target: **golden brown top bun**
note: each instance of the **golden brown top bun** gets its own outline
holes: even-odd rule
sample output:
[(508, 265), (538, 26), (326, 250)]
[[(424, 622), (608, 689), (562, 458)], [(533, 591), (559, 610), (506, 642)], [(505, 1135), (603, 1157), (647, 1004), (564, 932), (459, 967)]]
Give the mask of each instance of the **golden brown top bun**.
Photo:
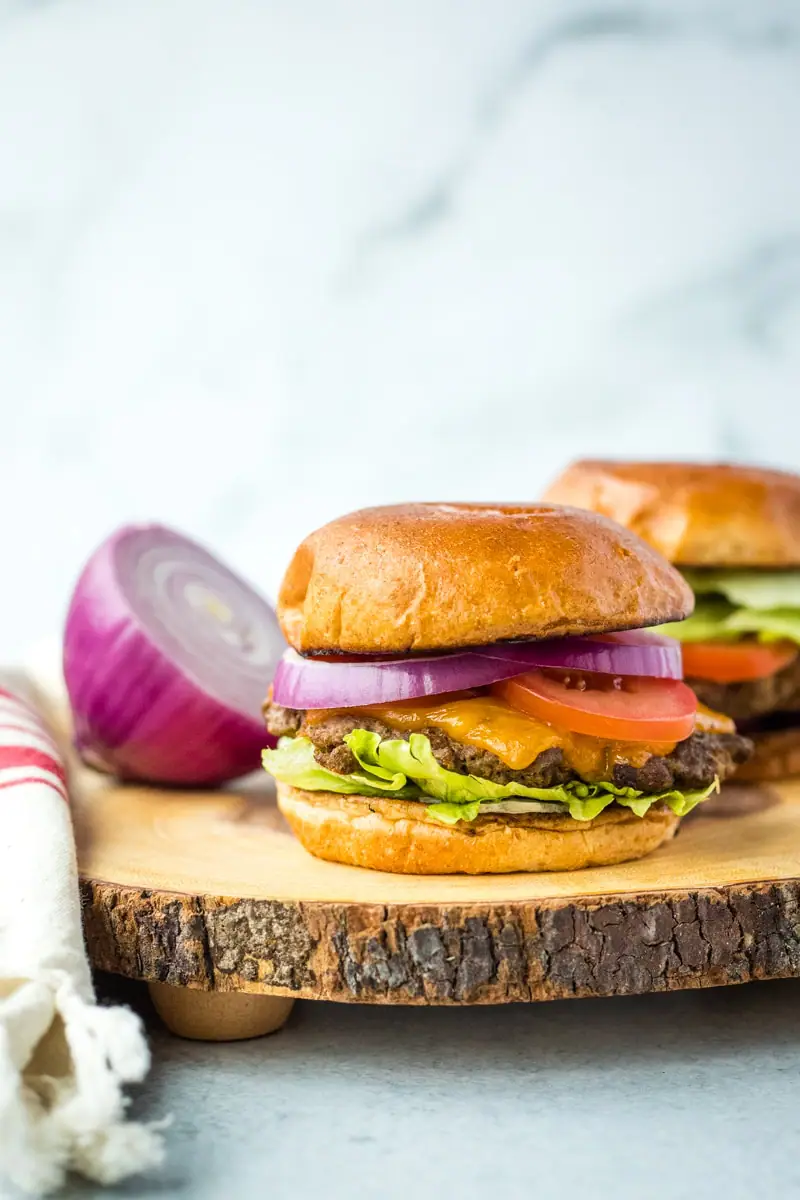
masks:
[(544, 498), (553, 502), (573, 504), (603, 514), (632, 530), (675, 564), (684, 566), (785, 568), (800, 566), (800, 476), (785, 472), (737, 465), (646, 462), (642, 463), (585, 460), (572, 463), (547, 491)]
[(507, 639), (535, 639), (637, 628), (684, 618), (693, 609), (693, 596), (682, 578), (667, 562), (633, 534), (601, 516), (550, 504), (418, 504), (365, 509), (334, 521), (311, 534), (299, 547), (283, 579), (278, 602), (278, 618), (289, 643), (302, 653), (409, 653), (484, 644)]

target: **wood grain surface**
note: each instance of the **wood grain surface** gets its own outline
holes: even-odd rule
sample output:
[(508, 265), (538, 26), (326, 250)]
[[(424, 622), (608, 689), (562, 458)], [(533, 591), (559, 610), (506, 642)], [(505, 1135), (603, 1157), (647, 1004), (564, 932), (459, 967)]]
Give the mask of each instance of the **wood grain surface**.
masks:
[(730, 787), (684, 823), (676, 839), (646, 859), (614, 867), (545, 875), (417, 877), (389, 875), (323, 862), (307, 855), (285, 827), (266, 777), (234, 791), (194, 793), (118, 785), (106, 777), (75, 766), (72, 787), (87, 937), (94, 966), (134, 978), (193, 988), (365, 1002), (427, 1004), (490, 1003), (623, 994), (725, 984), (800, 974), (800, 782), (765, 787)]

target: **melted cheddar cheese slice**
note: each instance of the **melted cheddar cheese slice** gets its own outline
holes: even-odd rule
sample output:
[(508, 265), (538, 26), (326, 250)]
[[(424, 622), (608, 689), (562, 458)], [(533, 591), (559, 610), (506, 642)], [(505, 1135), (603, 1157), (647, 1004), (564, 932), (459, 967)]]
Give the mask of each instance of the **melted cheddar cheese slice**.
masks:
[[(568, 765), (583, 779), (611, 779), (614, 766), (621, 763), (641, 768), (652, 756), (666, 756), (674, 750), (675, 743), (610, 741), (557, 728), (536, 719), (491, 696), (479, 696), (465, 699), (423, 699), (347, 709), (348, 716), (359, 713), (376, 718), (399, 730), (412, 731), (430, 727), (440, 729), (455, 741), (491, 752), (512, 770), (521, 770), (531, 765), (540, 753), (551, 748), (560, 748)], [(698, 705), (695, 732), (725, 733), (735, 731), (730, 719)], [(331, 710), (315, 710), (306, 714), (306, 720), (321, 721), (333, 715)]]

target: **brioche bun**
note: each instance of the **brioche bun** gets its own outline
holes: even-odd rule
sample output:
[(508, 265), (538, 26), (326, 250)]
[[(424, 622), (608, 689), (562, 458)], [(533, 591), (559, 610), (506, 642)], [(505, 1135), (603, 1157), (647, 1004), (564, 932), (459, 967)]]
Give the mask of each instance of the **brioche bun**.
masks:
[(411, 504), (368, 509), (339, 518), (311, 534), (299, 547), (284, 577), (278, 600), (278, 617), (289, 644), (302, 653), (403, 654), (485, 644), (507, 639), (536, 639), (638, 628), (681, 619), (692, 611), (693, 595), (677, 572), (640, 539), (600, 515), (549, 504)]
[(734, 780), (752, 782), (777, 780), (800, 775), (800, 722), (797, 727), (774, 731), (748, 733), (754, 744), (754, 752), (748, 761), (736, 770)]
[(408, 874), (468, 874), (561, 871), (612, 864), (643, 857), (674, 836), (680, 820), (665, 805), (653, 806), (642, 819), (621, 806), (611, 805), (592, 821), (577, 821), (567, 816), (542, 814), (508, 817), (488, 814), (469, 824), (445, 825), (427, 814), (424, 803), (303, 790), (278, 782), (278, 804), (296, 837), (308, 852), (323, 859), (388, 872)]
[(800, 566), (800, 476), (786, 472), (736, 465), (646, 462), (642, 463), (585, 460), (572, 463), (549, 488), (544, 497), (551, 502), (577, 505), (610, 518), (629, 528), (676, 565), (689, 567), (784, 568)]

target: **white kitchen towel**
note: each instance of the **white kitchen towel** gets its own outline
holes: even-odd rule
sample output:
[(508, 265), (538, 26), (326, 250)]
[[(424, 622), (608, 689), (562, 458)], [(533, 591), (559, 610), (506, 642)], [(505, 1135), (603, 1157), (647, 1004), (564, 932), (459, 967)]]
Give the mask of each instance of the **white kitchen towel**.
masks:
[(128, 1009), (100, 1007), (96, 1002), (83, 940), (75, 852), (64, 767), (56, 745), (32, 706), (0, 687), (0, 1174), (24, 1190), (39, 1195), (57, 1190), (69, 1169), (107, 1185), (162, 1161), (163, 1147), (159, 1129), (126, 1120), (125, 1084), (140, 1081), (149, 1069), (149, 1053), (138, 1017)]

